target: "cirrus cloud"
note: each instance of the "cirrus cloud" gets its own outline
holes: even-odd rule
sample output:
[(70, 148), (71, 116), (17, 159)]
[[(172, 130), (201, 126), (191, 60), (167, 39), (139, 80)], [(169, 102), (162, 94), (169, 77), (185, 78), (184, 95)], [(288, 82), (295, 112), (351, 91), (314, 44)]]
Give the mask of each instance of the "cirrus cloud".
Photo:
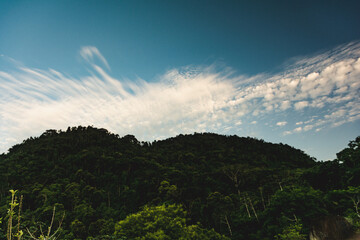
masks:
[[(354, 42), (316, 56), (299, 59), (277, 74), (261, 74), (249, 77), (238, 75), (228, 68), (219, 71), (215, 66), (201, 67), (187, 67), (169, 70), (152, 83), (141, 79), (129, 81), (112, 77), (106, 70), (110, 68), (106, 60), (95, 46), (81, 47), (80, 54), (92, 67), (92, 72), (85, 76), (78, 78), (69, 77), (54, 69), (44, 70), (21, 66), (15, 66), (15, 70), (7, 71), (0, 68), (0, 151), (4, 151), (13, 144), (27, 137), (37, 135), (47, 129), (65, 129), (69, 126), (82, 125), (91, 125), (104, 127), (119, 134), (134, 134), (142, 140), (150, 140), (172, 136), (181, 133), (190, 133), (196, 131), (208, 131), (222, 133), (234, 133), (247, 124), (254, 126), (268, 116), (285, 114), (302, 115), (302, 119), (297, 119), (291, 124), (290, 120), (284, 121), (280, 119), (274, 123), (278, 126), (291, 128), (282, 133), (285, 135), (310, 131), (320, 131), (324, 128), (337, 126), (360, 119), (360, 101), (359, 97), (360, 83), (360, 43)], [(94, 64), (98, 58), (106, 69)]]

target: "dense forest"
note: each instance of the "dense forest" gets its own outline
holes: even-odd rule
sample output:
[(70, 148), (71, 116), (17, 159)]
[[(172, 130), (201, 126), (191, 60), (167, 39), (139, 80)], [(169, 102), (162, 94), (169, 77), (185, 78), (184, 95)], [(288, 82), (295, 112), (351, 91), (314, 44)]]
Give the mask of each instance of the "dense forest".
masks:
[(287, 145), (269, 143), (259, 139), (219, 135), (211, 133), (195, 133), (191, 135), (181, 135), (161, 141), (140, 142), (132, 135), (120, 137), (105, 130), (92, 127), (72, 127), (66, 131), (48, 130), (38, 137), (25, 140), (9, 149), (8, 153), (0, 155), (0, 214), (1, 220), (0, 239), (6, 239), (9, 234), (9, 216), (13, 222), (13, 232), (23, 231), (22, 239), (40, 239), (41, 230), (45, 236), (49, 228), (54, 237), (49, 239), (141, 239), (245, 239), (307, 239), (312, 221), (323, 216), (344, 216), (356, 226), (360, 227), (360, 136), (349, 142), (348, 147), (337, 154), (337, 159), (320, 163), (300, 150)]

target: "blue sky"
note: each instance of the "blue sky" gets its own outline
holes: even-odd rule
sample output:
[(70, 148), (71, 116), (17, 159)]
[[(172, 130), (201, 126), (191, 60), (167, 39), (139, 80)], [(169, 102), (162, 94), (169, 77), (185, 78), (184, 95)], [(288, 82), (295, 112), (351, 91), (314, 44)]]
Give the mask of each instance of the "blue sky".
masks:
[(69, 126), (88, 125), (105, 128), (120, 135), (133, 134), (140, 140), (150, 141), (173, 136), (182, 133), (205, 132), (257, 137), (272, 142), (282, 142), (301, 149), (320, 160), (334, 159), (335, 155), (360, 133), (360, 14), (360, 2), (354, 1), (136, 1), (0, 1), (0, 152), (4, 152), (11, 146), (31, 136), (37, 136), (47, 129), (65, 129)]

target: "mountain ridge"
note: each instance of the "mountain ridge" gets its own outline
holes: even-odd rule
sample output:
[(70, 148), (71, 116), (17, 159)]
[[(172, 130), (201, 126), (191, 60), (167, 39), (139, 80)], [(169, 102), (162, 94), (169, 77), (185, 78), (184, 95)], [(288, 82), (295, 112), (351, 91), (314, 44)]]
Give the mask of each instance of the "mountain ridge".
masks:
[[(309, 203), (295, 200), (304, 213), (297, 209), (297, 216), (307, 223), (302, 231), (307, 231), (310, 217), (327, 211), (331, 204), (323, 202), (323, 191), (343, 188), (347, 170), (339, 162), (333, 161), (331, 165), (316, 161), (302, 151), (285, 144), (276, 144), (249, 137), (228, 136), (209, 133), (182, 134), (168, 139), (151, 142), (139, 142), (134, 135), (119, 136), (104, 129), (80, 126), (69, 128), (65, 131), (48, 130), (38, 137), (27, 139), (9, 149), (9, 153), (0, 155), (0, 214), (4, 214), (6, 209), (7, 193), (8, 189), (18, 189), (24, 197), (24, 225), (29, 226), (38, 221), (47, 221), (52, 206), (56, 205), (60, 213), (65, 212), (63, 239), (85, 239), (89, 237), (104, 239), (104, 235), (111, 236), (114, 232), (114, 227), (117, 222), (138, 211), (145, 205), (180, 204), (188, 213), (188, 223), (199, 224), (207, 229), (214, 229), (218, 232), (234, 239), (266, 239), (280, 233), (286, 223), (280, 223), (271, 216), (275, 214), (269, 209), (281, 207), (272, 202), (285, 192), (298, 191), (314, 199), (310, 214), (303, 207)], [(323, 179), (338, 179), (333, 187), (326, 186), (327, 182), (317, 180), (320, 172)], [(74, 231), (74, 221), (83, 227)], [(230, 220), (224, 225), (224, 217)], [(258, 228), (263, 225), (267, 227), (263, 230)], [(233, 230), (229, 232), (231, 225)]]

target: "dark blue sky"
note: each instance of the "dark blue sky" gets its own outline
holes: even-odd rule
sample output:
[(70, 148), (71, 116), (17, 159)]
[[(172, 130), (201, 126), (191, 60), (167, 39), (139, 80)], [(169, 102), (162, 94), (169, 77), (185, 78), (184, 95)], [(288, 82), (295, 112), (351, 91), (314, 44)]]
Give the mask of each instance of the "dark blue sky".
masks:
[(220, 61), (242, 73), (253, 75), (261, 72), (276, 71), (279, 66), (290, 58), (302, 55), (313, 54), (360, 38), (358, 27), (360, 23), (360, 1), (137, 1), (130, 1), (5, 1), (0, 4), (0, 52), (35, 67), (47, 67), (60, 68), (73, 73), (79, 71), (76, 62), (75, 54), (82, 45), (95, 45), (114, 67), (113, 74), (131, 77), (135, 75), (148, 79), (170, 68), (193, 64), (209, 64)]

